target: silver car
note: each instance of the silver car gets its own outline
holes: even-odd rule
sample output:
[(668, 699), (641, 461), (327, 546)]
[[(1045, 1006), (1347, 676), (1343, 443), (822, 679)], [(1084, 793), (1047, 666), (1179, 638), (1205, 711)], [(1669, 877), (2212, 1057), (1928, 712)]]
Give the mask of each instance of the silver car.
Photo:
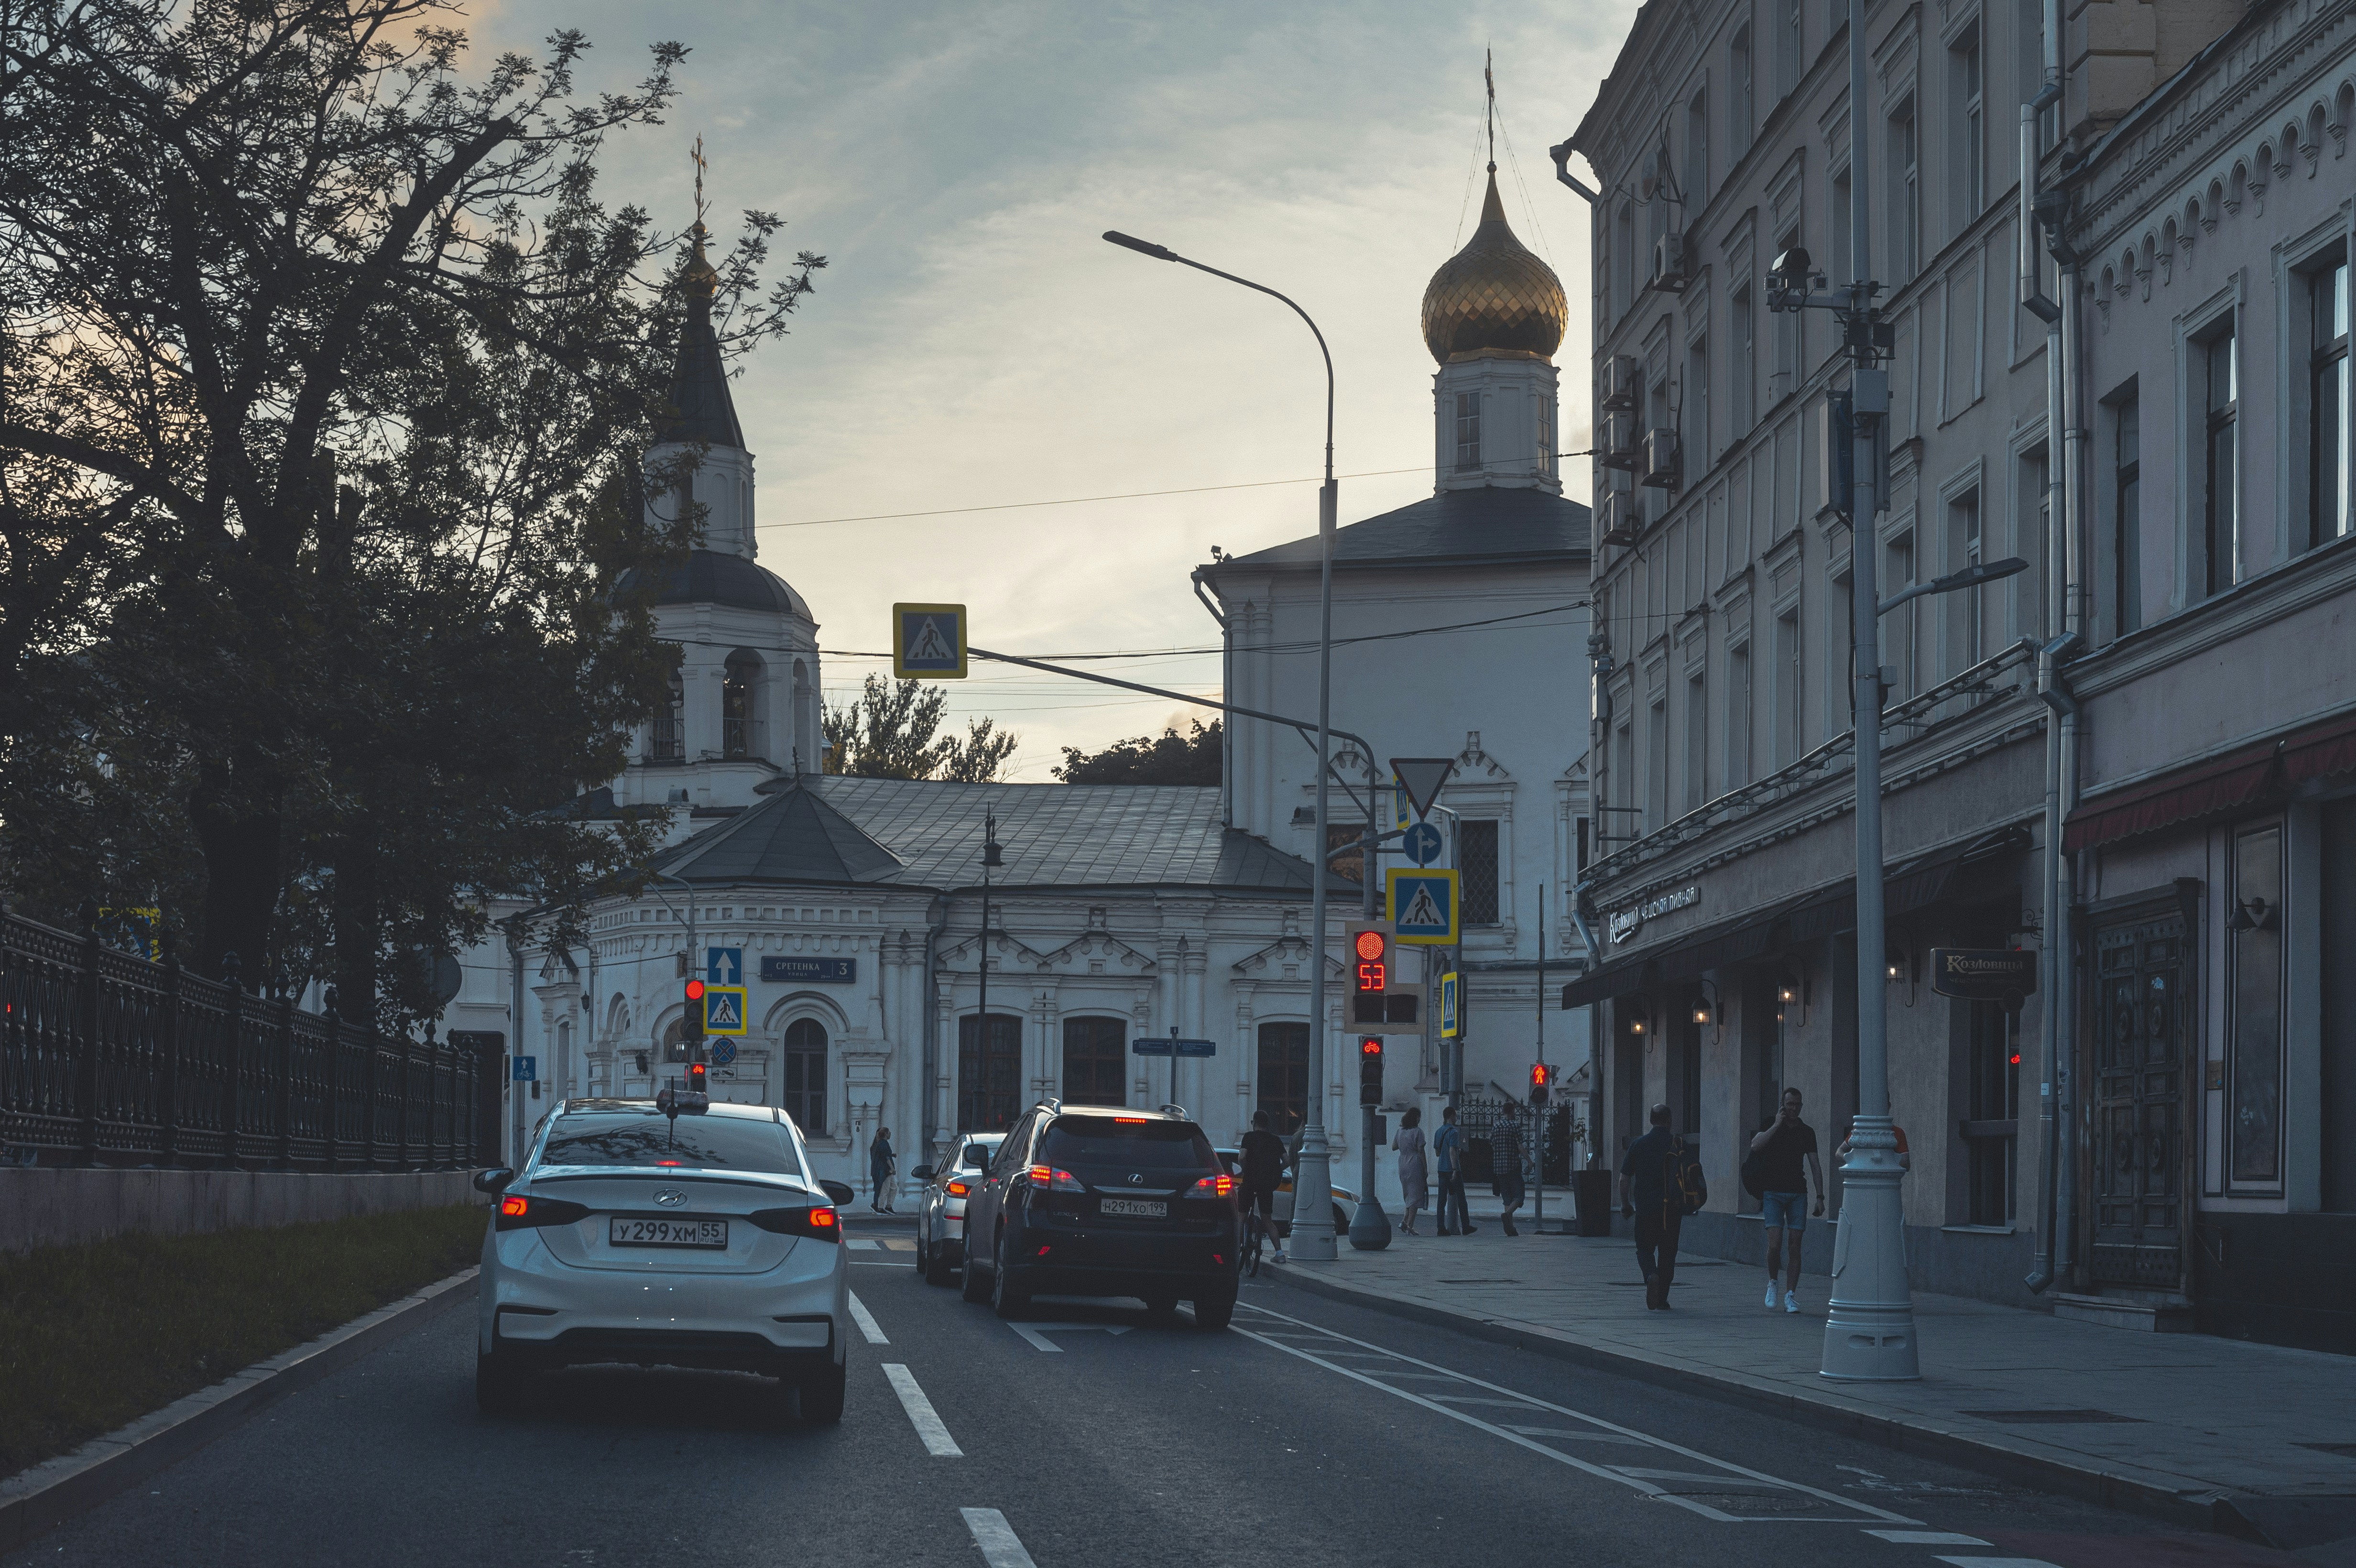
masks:
[(930, 1284), (946, 1285), (963, 1261), (965, 1217), (969, 1188), (980, 1179), (1002, 1139), (1003, 1133), (967, 1133), (957, 1136), (939, 1168), (920, 1165), (910, 1174), (926, 1184), (918, 1203), (916, 1221), (916, 1269)]
[(749, 1371), (778, 1379), (783, 1402), (810, 1422), (839, 1422), (844, 1406), (848, 1290), (840, 1211), (852, 1189), (814, 1178), (798, 1128), (776, 1109), (680, 1097), (675, 1111), (649, 1100), (589, 1099), (560, 1103), (543, 1122), (522, 1170), (487, 1169), (474, 1183), (498, 1198), (481, 1255), (477, 1391), (478, 1406), (490, 1414), (513, 1411), (532, 1372), (568, 1364), (609, 1363)]

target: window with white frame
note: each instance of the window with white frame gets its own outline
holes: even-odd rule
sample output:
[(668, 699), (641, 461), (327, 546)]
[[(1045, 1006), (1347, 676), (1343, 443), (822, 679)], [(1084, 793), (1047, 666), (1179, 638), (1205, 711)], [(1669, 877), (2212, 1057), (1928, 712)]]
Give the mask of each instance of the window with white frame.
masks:
[(1481, 394), (1476, 390), (1456, 393), (1454, 417), (1455, 437), (1455, 467), (1459, 472), (1478, 469), (1482, 463)]
[(1754, 75), (1751, 29), (1747, 24), (1737, 28), (1730, 46), (1728, 95), (1729, 161), (1730, 165), (1751, 144), (1754, 125)]
[(1705, 672), (1697, 668), (1687, 678), (1685, 696), (1685, 812), (1698, 810), (1710, 798), (1708, 783), (1708, 707)]
[[(1881, 626), (1883, 661), (1892, 668), (1895, 677), (1890, 694), (1894, 699), (1913, 696), (1917, 688), (1917, 614), (1922, 600), (1916, 599), (1898, 607), (1882, 619)], [(1888, 599), (1916, 581), (1916, 552), (1912, 530), (1894, 535), (1886, 545), (1881, 596)]]
[(2195, 562), (2192, 578), (2203, 598), (2229, 589), (2238, 578), (2238, 373), (2234, 321), (2230, 315), (2193, 341), (2194, 383), (2200, 398), (2199, 430), (2202, 444), (2197, 470)]
[(1669, 748), (1667, 708), (1665, 692), (1649, 704), (1646, 718), (1646, 770), (1644, 808), (1646, 831), (1664, 826), (1669, 819), (1671, 795), (1669, 780)]
[(1889, 118), (1889, 163), (1891, 185), (1889, 214), (1890, 273), (1895, 283), (1901, 285), (1912, 277), (1919, 264), (1920, 201), (1919, 142), (1914, 101), (1909, 94)]
[(2114, 635), (2123, 636), (2140, 629), (2142, 623), (2140, 539), (2140, 470), (2139, 400), (2137, 385), (2133, 381), (2105, 403), (2111, 427), (2113, 570), (2112, 586)]
[(1758, 418), (1755, 404), (1757, 379), (1754, 294), (1747, 279), (1730, 291), (1729, 336), (1731, 353), (1730, 370), (1730, 440), (1738, 441), (1745, 437)]
[[(1795, 389), (1801, 363), (1803, 312), (1791, 310), (1775, 313), (1773, 323), (1773, 360), (1771, 375), (1771, 401), (1781, 400)], [(1775, 249), (1779, 255), (1800, 245), (1802, 241), (1796, 219), (1779, 240)]]
[(1683, 190), (1689, 218), (1697, 213), (1708, 198), (1708, 126), (1706, 92), (1697, 89), (1687, 101)]
[(2308, 382), (2308, 507), (2306, 549), (2318, 548), (2356, 529), (2356, 514), (2351, 514), (2351, 348), (2350, 266), (2344, 256), (2306, 272), (2304, 279), (2310, 345)]
[(1804, 687), (1802, 671), (1803, 644), (1799, 607), (1795, 605), (1777, 616), (1774, 625), (1774, 764), (1780, 768), (1797, 760), (1803, 751)]
[(1777, 89), (1779, 96), (1786, 96), (1797, 89), (1803, 65), (1804, 7), (1800, 0), (1772, 0), (1776, 17), (1776, 48)]
[(1950, 70), (1952, 114), (1954, 193), (1953, 231), (1960, 232), (1985, 207), (1985, 115), (1982, 42), (1979, 24), (1976, 20), (1950, 46)]
[(1725, 733), (1721, 765), (1725, 789), (1731, 791), (1750, 783), (1751, 734), (1752, 726), (1751, 651), (1747, 640), (1729, 649), (1724, 702)]
[(1682, 407), (1684, 431), (1681, 438), (1683, 464), (1688, 480), (1707, 471), (1714, 459), (1710, 417), (1710, 379), (1707, 337), (1697, 337), (1688, 345)]

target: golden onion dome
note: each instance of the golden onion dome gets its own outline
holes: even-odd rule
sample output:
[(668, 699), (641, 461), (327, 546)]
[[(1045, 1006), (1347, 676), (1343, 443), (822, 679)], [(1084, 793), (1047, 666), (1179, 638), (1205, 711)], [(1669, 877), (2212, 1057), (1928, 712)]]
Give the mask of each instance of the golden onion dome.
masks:
[(1492, 165), (1480, 223), (1468, 244), (1432, 275), (1422, 303), (1422, 331), (1427, 346), (1439, 363), (1483, 351), (1520, 352), (1549, 359), (1561, 344), (1568, 326), (1568, 298), (1554, 271), (1516, 240), (1505, 219)]
[(707, 258), (705, 249), (708, 231), (700, 218), (690, 231), (692, 242), (691, 255), (682, 278), (683, 290), (691, 298), (711, 301), (716, 293), (719, 283), (718, 274)]

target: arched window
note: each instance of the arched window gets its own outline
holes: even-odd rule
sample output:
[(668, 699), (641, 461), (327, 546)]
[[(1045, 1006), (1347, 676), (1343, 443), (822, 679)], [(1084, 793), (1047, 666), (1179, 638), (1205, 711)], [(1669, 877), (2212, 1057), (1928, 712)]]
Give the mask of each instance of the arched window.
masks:
[(1261, 1025), (1258, 1030), (1256, 1109), (1269, 1112), (1278, 1135), (1289, 1136), (1304, 1123), (1308, 1101), (1308, 1025), (1304, 1022), (1273, 1022)]
[(725, 662), (723, 688), (723, 753), (725, 758), (736, 759), (758, 755), (761, 749), (756, 708), (756, 695), (760, 666), (757, 656), (741, 649), (732, 653)]
[(1064, 1019), (1062, 1098), (1067, 1103), (1118, 1106), (1127, 1104), (1125, 1021), (1118, 1018), (1076, 1017)]
[(791, 720), (795, 732), (793, 763), (798, 772), (816, 773), (823, 771), (822, 739), (814, 709), (807, 663), (798, 658), (793, 664)]
[(1016, 1016), (989, 1015), (986, 1038), (981, 1017), (968, 1014), (959, 1019), (958, 1125), (959, 1131), (1001, 1132), (1010, 1129), (1019, 1112), (1021, 1068), (1021, 1021)]
[(679, 761), (684, 758), (684, 688), (681, 673), (675, 668), (669, 676), (667, 706), (653, 720), (651, 757), (659, 761)]
[(790, 1023), (785, 1032), (783, 1049), (783, 1109), (798, 1125), (806, 1137), (816, 1138), (827, 1136), (827, 1032), (817, 1019), (805, 1018)]

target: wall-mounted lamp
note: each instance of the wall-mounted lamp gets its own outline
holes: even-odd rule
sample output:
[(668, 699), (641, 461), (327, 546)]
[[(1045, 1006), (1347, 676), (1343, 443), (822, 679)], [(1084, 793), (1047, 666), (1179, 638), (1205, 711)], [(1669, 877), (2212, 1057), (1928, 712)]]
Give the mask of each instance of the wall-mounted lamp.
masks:
[(1648, 1020), (1645, 1013), (1640, 1003), (1631, 1003), (1628, 1011), (1630, 1032), (1642, 1037), (1646, 1031)]
[(1799, 1008), (1804, 1019), (1810, 998), (1810, 985), (1804, 976), (1786, 970), (1777, 979), (1775, 994), (1776, 1002), (1775, 1016), (1778, 1022), (1783, 1022), (1793, 1008)]
[(1697, 994), (1692, 1012), (1693, 1021), (1698, 1025), (1706, 1025), (1719, 1019), (1719, 1002), (1717, 987), (1705, 977), (1697, 982)]
[(2227, 931), (2237, 933), (2256, 930), (2274, 929), (2277, 911), (2262, 898), (2254, 897), (2245, 901), (2236, 901), (2233, 912), (2227, 922)]

